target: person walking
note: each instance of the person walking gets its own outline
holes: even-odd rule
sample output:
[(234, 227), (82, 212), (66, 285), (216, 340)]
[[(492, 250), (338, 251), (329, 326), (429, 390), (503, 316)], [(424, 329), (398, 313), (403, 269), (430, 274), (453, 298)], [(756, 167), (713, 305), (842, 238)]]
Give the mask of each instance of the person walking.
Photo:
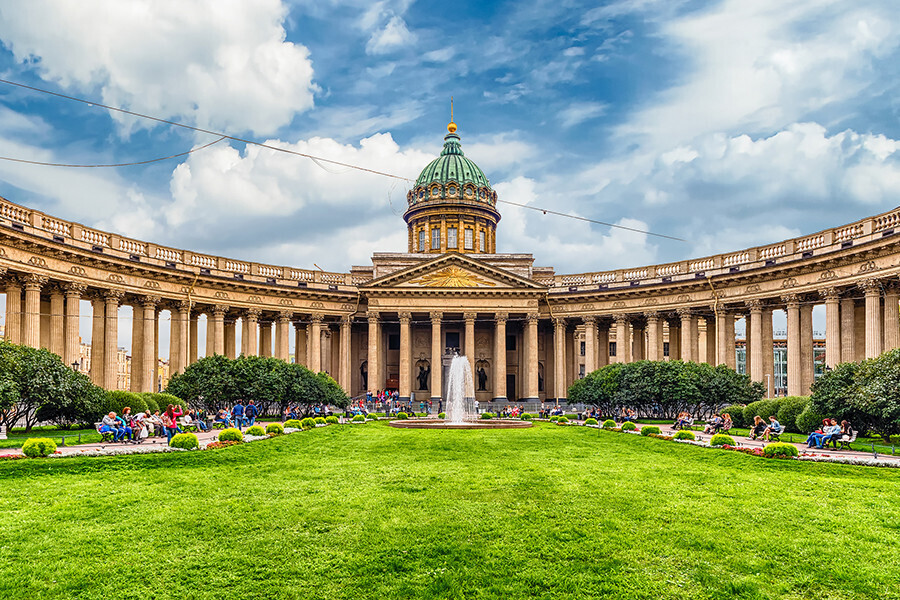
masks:
[(232, 410), (232, 415), (234, 419), (235, 424), (241, 431), (244, 424), (244, 415), (245, 409), (241, 399), (238, 399)]
[(255, 405), (254, 400), (250, 400), (248, 404), (245, 408), (244, 414), (247, 421), (248, 427), (255, 425), (255, 419), (259, 413), (258, 407)]
[(166, 411), (162, 414), (163, 425), (165, 429), (167, 437), (167, 443), (171, 443), (171, 440), (178, 431), (177, 417), (182, 416), (183, 412), (179, 405), (177, 412), (173, 404), (168, 404)]

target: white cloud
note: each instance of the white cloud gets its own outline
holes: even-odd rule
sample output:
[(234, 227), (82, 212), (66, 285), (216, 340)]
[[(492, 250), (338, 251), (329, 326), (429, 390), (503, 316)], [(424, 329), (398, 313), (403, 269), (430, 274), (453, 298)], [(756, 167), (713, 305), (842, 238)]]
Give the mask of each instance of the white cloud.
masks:
[[(129, 2), (32, 0), (0, 8), (0, 36), (20, 62), (31, 61), (44, 79), (56, 81), (63, 87), (90, 91), (99, 87), (104, 103), (164, 117), (186, 119), (200, 126), (267, 134), (290, 122), (294, 115), (313, 106), (315, 88), (309, 52), (304, 46), (286, 42), (283, 24), (287, 9), (277, 0), (257, 0), (250, 2), (135, 0)], [(126, 133), (136, 128), (153, 126), (152, 122), (112, 114)]]
[(373, 33), (366, 46), (366, 53), (374, 55), (385, 54), (406, 46), (413, 44), (416, 40), (416, 35), (409, 31), (405, 22), (400, 16), (394, 15), (383, 28)]
[(559, 112), (559, 118), (564, 127), (571, 127), (600, 116), (607, 110), (607, 104), (600, 102), (583, 102), (572, 104)]

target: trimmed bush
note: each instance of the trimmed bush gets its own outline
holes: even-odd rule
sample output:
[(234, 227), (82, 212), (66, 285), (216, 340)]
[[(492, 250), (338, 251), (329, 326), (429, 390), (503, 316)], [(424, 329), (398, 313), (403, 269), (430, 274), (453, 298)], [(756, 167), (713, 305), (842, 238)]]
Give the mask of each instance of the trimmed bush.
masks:
[(557, 422), (559, 418), (559, 416), (551, 416), (549, 420), (551, 422)]
[(364, 422), (366, 421), (365, 417), (361, 414), (356, 414), (352, 419), (353, 422), (358, 422), (356, 423)]
[(745, 426), (749, 427), (754, 422), (754, 418), (757, 414), (762, 418), (764, 422), (768, 423), (769, 416), (776, 415), (776, 419), (780, 403), (780, 399), (766, 399), (748, 404), (743, 411), (743, 419)]
[(305, 430), (310, 429), (312, 429), (315, 425), (315, 423), (313, 419), (309, 417), (306, 417), (300, 421), (301, 425), (301, 428)]
[[(162, 412), (167, 408), (168, 404), (173, 404), (175, 407), (180, 406), (186, 412), (188, 408), (187, 402), (176, 396), (168, 393), (151, 393), (148, 395), (152, 396)], [(145, 396), (148, 394), (143, 394), (141, 395)]]
[(781, 399), (779, 408), (776, 417), (779, 422), (784, 426), (786, 431), (798, 432), (802, 433), (797, 426), (797, 419), (801, 413), (805, 410), (809, 403), (810, 399), (808, 396), (790, 396)]
[(317, 425), (326, 425), (326, 423), (325, 418), (321, 417), (315, 417), (313, 422)]
[(597, 425), (598, 423), (598, 421), (594, 418), (589, 418), (585, 420), (584, 424), (587, 425)]
[(140, 395), (144, 400), (148, 410), (152, 413), (156, 412), (158, 409), (161, 413), (166, 407), (160, 408), (158, 403), (153, 393), (141, 393)]
[(290, 419), (286, 421), (285, 421), (283, 425), (286, 428), (296, 428), (298, 429), (302, 427), (301, 425), (301, 421), (297, 419)]
[(814, 411), (810, 405), (807, 406), (796, 419), (796, 427), (800, 433), (808, 433), (819, 429), (825, 416)]
[(378, 416), (374, 413), (367, 413), (369, 414), (365, 415), (366, 419), (369, 420), (377, 420), (378, 418)]
[(480, 415), (480, 419), (489, 420), (494, 418), (496, 414), (489, 412), (485, 412)]
[(723, 415), (727, 413), (731, 416), (733, 427), (742, 428), (746, 426), (743, 415), (744, 405), (735, 404), (735, 405), (726, 406), (721, 412)]
[(266, 427), (266, 434), (273, 435), (279, 435), (284, 433), (284, 429), (282, 425), (277, 423), (269, 423)]
[(218, 441), (243, 441), (243, 433), (239, 429), (235, 428), (228, 428), (221, 431), (218, 436)]
[(557, 421), (557, 424), (565, 424), (569, 422), (569, 420), (568, 418), (564, 416), (560, 416)]
[(31, 458), (41, 457), (45, 457), (56, 452), (57, 446), (53, 440), (46, 438), (30, 438), (25, 441), (22, 447), (22, 453)]
[(621, 429), (621, 430), (626, 431), (633, 431), (637, 429), (637, 427), (634, 422), (628, 421), (627, 421), (622, 424)]
[(183, 433), (177, 434), (170, 441), (169, 446), (175, 448), (180, 448), (188, 450), (197, 449), (199, 448), (199, 444), (197, 436), (193, 433)]
[(141, 394), (121, 390), (106, 391), (106, 396), (103, 405), (103, 414), (114, 411), (117, 415), (121, 415), (124, 407), (129, 406), (132, 410), (132, 415), (147, 410), (147, 404)]
[(442, 412), (438, 414), (438, 418), (441, 419), (445, 419), (446, 417), (446, 413), (444, 412)]
[(660, 427), (652, 425), (647, 425), (641, 428), (640, 433), (643, 436), (650, 436), (648, 435), (653, 434), (660, 435), (661, 431)]
[(400, 420), (405, 420), (409, 418), (408, 414), (404, 412), (401, 412), (396, 415), (396, 418)]
[(327, 424), (339, 424), (339, 420), (337, 416), (331, 415), (333, 416), (327, 416), (325, 420)]
[(520, 420), (528, 421), (532, 421), (534, 419), (534, 415), (533, 415), (529, 413), (522, 413), (520, 416)]
[(616, 425), (615, 421), (611, 419), (608, 419), (603, 422), (602, 428), (607, 429), (611, 429), (616, 427)]
[(797, 457), (799, 453), (796, 447), (792, 444), (781, 442), (773, 442), (765, 446), (763, 450), (764, 455), (768, 458), (784, 458)]
[(245, 431), (246, 435), (255, 436), (265, 436), (265, 430), (259, 425), (253, 425)]
[(679, 430), (673, 437), (674, 439), (679, 440), (696, 440), (696, 437), (693, 431), (685, 430)]
[(711, 446), (722, 446), (727, 445), (732, 447), (736, 445), (734, 439), (729, 435), (720, 433), (713, 435), (709, 442)]

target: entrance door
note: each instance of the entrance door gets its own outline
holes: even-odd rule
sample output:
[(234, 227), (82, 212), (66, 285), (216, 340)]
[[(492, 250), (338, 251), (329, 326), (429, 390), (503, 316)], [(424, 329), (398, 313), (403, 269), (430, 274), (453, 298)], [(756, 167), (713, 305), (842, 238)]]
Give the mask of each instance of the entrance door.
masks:
[(516, 401), (517, 397), (516, 392), (516, 374), (507, 374), (506, 391), (506, 396), (508, 400), (512, 402)]

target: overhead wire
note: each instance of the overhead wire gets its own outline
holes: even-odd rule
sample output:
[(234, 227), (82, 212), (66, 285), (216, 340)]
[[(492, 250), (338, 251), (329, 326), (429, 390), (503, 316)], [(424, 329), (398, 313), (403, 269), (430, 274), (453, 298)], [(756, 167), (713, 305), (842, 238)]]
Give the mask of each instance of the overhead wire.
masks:
[(34, 165), (71, 168), (104, 168), (134, 166), (148, 164), (168, 160), (188, 155), (202, 150), (212, 146), (226, 139), (227, 137), (223, 136), (214, 141), (187, 151), (163, 157), (146, 160), (122, 163), (104, 164), (75, 164), (47, 162), (0, 156), (0, 160)]
[[(390, 173), (322, 157), (252, 140), (182, 123), (84, 99), (42, 88), (0, 78), (0, 83), (33, 91), (96, 107), (193, 131), (218, 136), (222, 138), (279, 152), (307, 158), (325, 170), (332, 173), (322, 163), (344, 167), (348, 170), (355, 170), (412, 183), (414, 179)], [(685, 239), (607, 222), (544, 208), (498, 199), (498, 202), (557, 216), (579, 220), (604, 226), (686, 243)], [(175, 156), (158, 159), (164, 160)], [(16, 162), (27, 162), (21, 159)]]

